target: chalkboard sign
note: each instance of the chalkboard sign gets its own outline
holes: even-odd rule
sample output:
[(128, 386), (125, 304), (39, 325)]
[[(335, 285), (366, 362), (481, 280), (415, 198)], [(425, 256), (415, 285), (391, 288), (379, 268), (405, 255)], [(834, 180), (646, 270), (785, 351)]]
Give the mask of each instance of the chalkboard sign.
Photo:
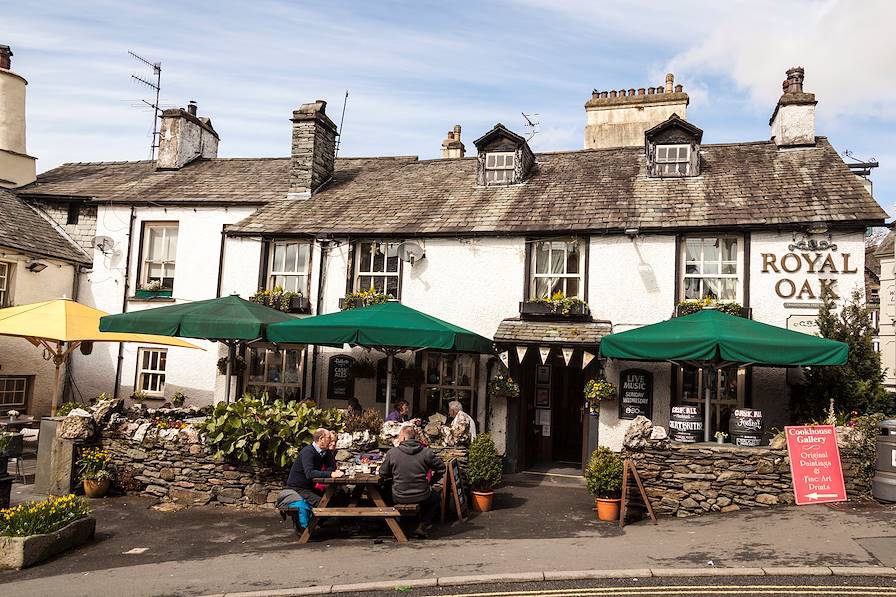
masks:
[(465, 490), (460, 469), (459, 461), (456, 459), (450, 459), (447, 463), (447, 472), (446, 477), (443, 483), (442, 496), (442, 521), (444, 524), (447, 511), (446, 506), (452, 506), (459, 520), (466, 522), (469, 509)]
[(354, 376), (351, 369), (355, 361), (353, 357), (345, 355), (335, 355), (330, 357), (329, 361), (328, 378), (328, 398), (334, 400), (347, 400), (354, 396)]
[(763, 442), (763, 428), (762, 413), (760, 410), (746, 409), (735, 409), (732, 413), (730, 421), (730, 433), (733, 444), (739, 446), (760, 446)]
[(701, 409), (696, 406), (672, 406), (669, 424), (669, 436), (672, 441), (684, 443), (695, 443), (703, 441), (704, 437), (704, 422), (701, 413)]
[(628, 369), (620, 372), (619, 385), (619, 419), (634, 419), (638, 416), (644, 416), (652, 419), (653, 387), (653, 374), (643, 369)]
[(625, 526), (626, 522), (631, 519), (640, 519), (645, 511), (656, 525), (657, 520), (650, 502), (643, 485), (636, 467), (633, 461), (626, 459), (624, 462), (623, 479), (621, 497), (619, 527)]

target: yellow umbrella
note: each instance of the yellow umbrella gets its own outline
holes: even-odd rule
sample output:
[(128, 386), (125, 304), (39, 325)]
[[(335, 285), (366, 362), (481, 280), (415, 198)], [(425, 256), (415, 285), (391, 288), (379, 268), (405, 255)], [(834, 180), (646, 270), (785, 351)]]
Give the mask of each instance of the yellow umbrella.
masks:
[(55, 415), (60, 391), (60, 369), (71, 353), (85, 343), (92, 342), (136, 342), (201, 349), (195, 345), (174, 337), (132, 333), (99, 332), (99, 319), (109, 314), (68, 299), (58, 299), (25, 305), (0, 309), (0, 335), (24, 338), (35, 346), (44, 348), (44, 359), (53, 361), (56, 367), (51, 409), (51, 414)]

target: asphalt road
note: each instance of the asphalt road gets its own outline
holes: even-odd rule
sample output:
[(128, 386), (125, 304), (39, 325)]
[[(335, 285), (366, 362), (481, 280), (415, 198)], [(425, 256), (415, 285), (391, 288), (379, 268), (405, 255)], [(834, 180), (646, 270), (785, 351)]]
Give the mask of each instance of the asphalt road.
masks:
[(651, 578), (529, 583), (509, 583), (463, 587), (445, 587), (403, 590), (398, 583), (394, 592), (358, 593), (363, 597), (395, 597), (399, 595), (410, 597), (527, 597), (543, 596), (554, 597), (689, 597), (693, 596), (706, 597), (738, 595), (760, 595), (769, 597), (812, 596), (896, 596), (896, 578), (816, 576), (752, 577)]

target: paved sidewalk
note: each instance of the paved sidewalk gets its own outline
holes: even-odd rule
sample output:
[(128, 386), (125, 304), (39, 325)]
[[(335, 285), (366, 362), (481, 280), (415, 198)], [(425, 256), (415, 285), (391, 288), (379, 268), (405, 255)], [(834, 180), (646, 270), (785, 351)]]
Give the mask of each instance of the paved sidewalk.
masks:
[(549, 575), (557, 571), (636, 569), (739, 568), (896, 566), (896, 530), (893, 523), (896, 507), (873, 503), (777, 508), (685, 519), (661, 519), (657, 526), (644, 522), (624, 527), (594, 521), (593, 503), (581, 487), (550, 478), (517, 478), (500, 491), (497, 510), (441, 530), (430, 540), (398, 545), (389, 540), (386, 529), (361, 530), (351, 538), (340, 537), (334, 528), (321, 541), (301, 547), (273, 511), (251, 512), (213, 506), (169, 513), (150, 510), (148, 499), (129, 497), (96, 501), (98, 537), (93, 543), (29, 570), (0, 573), (0, 584), (17, 595), (85, 595), (118, 594), (124, 586), (128, 595), (197, 595), (294, 587), (326, 586), (386, 580), (419, 579), (528, 572)]

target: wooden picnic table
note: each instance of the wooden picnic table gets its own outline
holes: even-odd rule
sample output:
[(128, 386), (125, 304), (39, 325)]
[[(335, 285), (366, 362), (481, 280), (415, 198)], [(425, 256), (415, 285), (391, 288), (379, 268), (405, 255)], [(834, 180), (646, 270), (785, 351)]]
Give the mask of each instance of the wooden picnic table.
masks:
[[(320, 520), (327, 518), (380, 518), (384, 520), (399, 543), (406, 543), (407, 539), (397, 521), (400, 516), (399, 510), (386, 504), (382, 497), (379, 486), (380, 480), (378, 475), (368, 474), (356, 474), (352, 476), (347, 475), (337, 478), (323, 478), (313, 480), (326, 486), (325, 492), (318, 506), (313, 508), (314, 516), (300, 538), (299, 543), (307, 543)], [(339, 486), (350, 486), (354, 486), (348, 507), (329, 507), (328, 504), (335, 494)], [(374, 506), (358, 506), (365, 494), (373, 501)]]

